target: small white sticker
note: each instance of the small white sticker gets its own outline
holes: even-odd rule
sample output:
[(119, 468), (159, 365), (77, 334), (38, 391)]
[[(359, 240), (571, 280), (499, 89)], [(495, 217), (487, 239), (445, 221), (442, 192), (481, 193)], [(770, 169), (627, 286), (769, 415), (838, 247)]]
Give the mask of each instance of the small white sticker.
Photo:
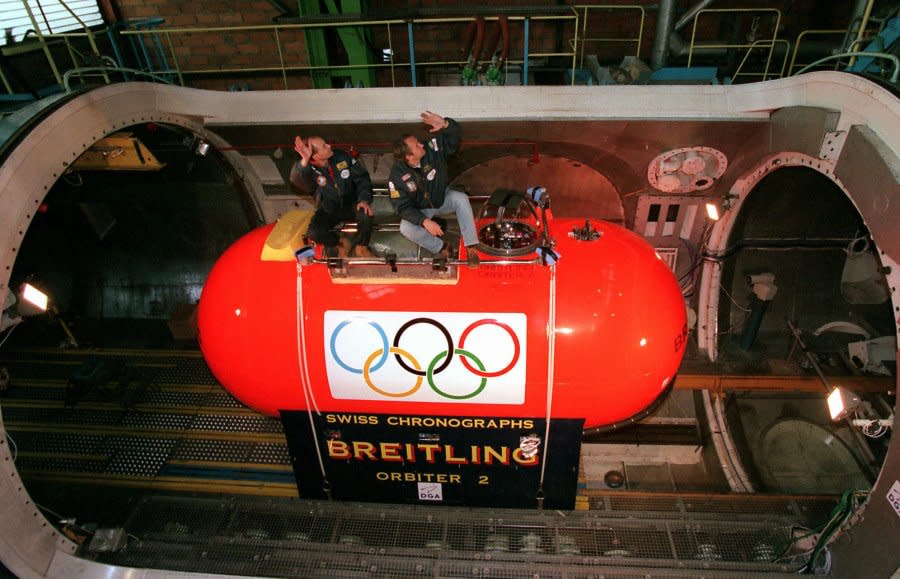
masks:
[(443, 501), (442, 490), (442, 483), (434, 483), (418, 482), (418, 496), (419, 500), (436, 501)]
[(523, 458), (529, 459), (537, 455), (541, 444), (541, 439), (534, 433), (521, 437), (520, 438), (520, 445), (519, 447), (522, 453)]
[[(895, 480), (892, 486), (887, 495), (887, 499), (899, 517), (900, 515), (900, 481)], [(421, 482), (420, 485), (421, 488)]]

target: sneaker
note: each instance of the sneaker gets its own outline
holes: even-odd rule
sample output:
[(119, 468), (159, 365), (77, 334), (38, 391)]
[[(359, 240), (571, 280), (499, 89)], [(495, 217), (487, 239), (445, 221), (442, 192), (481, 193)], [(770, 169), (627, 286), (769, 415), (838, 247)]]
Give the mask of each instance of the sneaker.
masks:
[(444, 239), (442, 247), (439, 251), (438, 256), (444, 258), (445, 260), (449, 260), (451, 256), (451, 248), (449, 244)]
[(480, 263), (480, 259), (477, 252), (477, 245), (466, 246), (466, 261), (468, 266), (472, 268), (477, 268)]
[(361, 258), (370, 258), (375, 257), (371, 250), (367, 246), (363, 245), (357, 245), (354, 249), (354, 256)]

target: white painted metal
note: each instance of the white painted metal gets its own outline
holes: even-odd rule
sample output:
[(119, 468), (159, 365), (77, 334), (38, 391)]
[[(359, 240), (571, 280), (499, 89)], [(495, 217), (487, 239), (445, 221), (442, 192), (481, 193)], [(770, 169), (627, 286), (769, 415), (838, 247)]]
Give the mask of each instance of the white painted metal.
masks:
[[(900, 107), (896, 98), (885, 90), (861, 78), (838, 73), (821, 72), (758, 84), (706, 86), (627, 86), (590, 87), (570, 86), (458, 88), (454, 87), (226, 93), (140, 83), (110, 85), (79, 96), (61, 106), (22, 139), (0, 168), (0, 291), (6, 287), (19, 246), (38, 206), (55, 181), (78, 155), (103, 136), (136, 123), (153, 121), (185, 127), (220, 148), (229, 145), (206, 129), (213, 126), (288, 123), (416, 123), (421, 110), (436, 110), (460, 120), (587, 120), (646, 119), (669, 120), (767, 120), (773, 110), (794, 106), (818, 107), (840, 111), (839, 132), (861, 124), (875, 135), (888, 152), (900, 153)], [(0, 558), (18, 577), (153, 576), (191, 576), (187, 574), (125, 570), (71, 558), (72, 547), (34, 507), (17, 474), (7, 444), (0, 444)], [(714, 359), (715, 315), (720, 271), (714, 261), (704, 272), (704, 288), (701, 294), (702, 344)], [(744, 195), (761, 176), (774, 168), (774, 164), (796, 161), (833, 178), (831, 161), (781, 153), (773, 156), (735, 186)], [(245, 159), (237, 153), (223, 152), (258, 204), (263, 189)], [(893, 268), (887, 279), (892, 287), (898, 286), (900, 243), (890, 246), (880, 245), (882, 263)], [(732, 225), (728, 217), (714, 228), (710, 247), (722, 249)], [(867, 221), (874, 216), (873, 203), (859, 203), (853, 191), (846, 191)], [(886, 464), (898, 464), (900, 437), (893, 441)], [(884, 470), (871, 495), (882, 497), (887, 493)], [(895, 311), (900, 311), (900, 302), (895, 291), (891, 294)], [(884, 210), (900, 201), (888, 197)], [(888, 474), (892, 482), (899, 469), (893, 468)]]

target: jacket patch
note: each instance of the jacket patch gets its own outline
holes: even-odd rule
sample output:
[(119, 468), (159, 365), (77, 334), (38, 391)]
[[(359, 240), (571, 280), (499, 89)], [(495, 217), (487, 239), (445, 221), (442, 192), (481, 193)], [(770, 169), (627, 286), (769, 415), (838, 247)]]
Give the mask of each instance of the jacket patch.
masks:
[(417, 189), (415, 181), (408, 181), (406, 184), (409, 191), (414, 193)]
[(336, 164), (336, 168), (340, 170), (345, 169), (348, 167), (348, 163), (346, 161), (342, 161)]
[(400, 197), (399, 191), (396, 189), (392, 181), (388, 181), (388, 185), (390, 196), (390, 198), (395, 199)]
[(411, 174), (409, 173), (405, 173), (407, 174), (402, 175), (401, 179), (404, 181), (408, 181), (411, 177)]
[(433, 181), (436, 175), (436, 169), (433, 168), (427, 173), (426, 178), (429, 181)]
[(438, 151), (439, 149), (438, 143), (436, 138), (432, 138), (429, 143), (429, 144), (433, 151)]
[(316, 178), (316, 182), (318, 186), (325, 186), (327, 182), (327, 180), (325, 176), (324, 175), (320, 175)]
[(343, 169), (340, 173), (341, 178), (344, 179), (348, 179), (350, 175), (350, 173), (349, 169)]

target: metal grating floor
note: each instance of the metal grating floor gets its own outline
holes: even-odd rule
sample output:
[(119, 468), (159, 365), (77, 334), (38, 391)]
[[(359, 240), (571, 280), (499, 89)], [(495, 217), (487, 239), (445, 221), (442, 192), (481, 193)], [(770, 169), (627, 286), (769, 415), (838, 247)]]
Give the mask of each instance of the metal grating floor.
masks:
[[(1, 403), (4, 425), (17, 447), (16, 464), (25, 481), (52, 481), (173, 490), (205, 490), (209, 492), (240, 492), (278, 496), (297, 496), (290, 459), (280, 422), (245, 408), (219, 386), (197, 351), (27, 349), (4, 352), (0, 362), (9, 368), (12, 378)], [(93, 366), (92, 382), (73, 387), (71, 378)]]
[[(775, 560), (789, 542), (792, 528), (805, 518), (767, 513), (753, 497), (735, 497), (732, 511), (744, 511), (740, 520), (705, 512), (635, 510), (559, 512), (334, 503), (291, 499), (150, 497), (143, 500), (123, 524), (131, 539), (123, 551), (95, 555), (96, 560), (119, 565), (156, 567), (186, 571), (280, 577), (414, 577), (571, 578), (736, 576), (759, 572), (771, 576), (795, 572), (798, 566)], [(784, 513), (797, 509), (790, 499), (782, 499)], [(683, 506), (693, 499), (670, 496), (672, 502)]]
[[(797, 571), (791, 563), (777, 561), (796, 527), (812, 528), (826, 521), (836, 501), (833, 497), (784, 497), (593, 490), (580, 487), (577, 511), (523, 511), (319, 502), (299, 500), (280, 422), (245, 409), (217, 384), (197, 352), (46, 350), (3, 351), (0, 362), (9, 368), (13, 378), (0, 404), (5, 427), (16, 444), (16, 466), (30, 489), (51, 488), (48, 497), (65, 496), (66, 516), (77, 510), (71, 503), (98, 503), (99, 519), (80, 512), (80, 520), (100, 520), (104, 526), (124, 528), (130, 537), (126, 548), (116, 553), (90, 553), (84, 545), (82, 556), (120, 565), (199, 572), (281, 577), (524, 577), (649, 577), (744, 576), (749, 572), (773, 575)], [(74, 372), (97, 359), (110, 360), (109, 374), (92, 386), (75, 391), (67, 384)], [(128, 498), (110, 507), (110, 489), (124, 490)]]

